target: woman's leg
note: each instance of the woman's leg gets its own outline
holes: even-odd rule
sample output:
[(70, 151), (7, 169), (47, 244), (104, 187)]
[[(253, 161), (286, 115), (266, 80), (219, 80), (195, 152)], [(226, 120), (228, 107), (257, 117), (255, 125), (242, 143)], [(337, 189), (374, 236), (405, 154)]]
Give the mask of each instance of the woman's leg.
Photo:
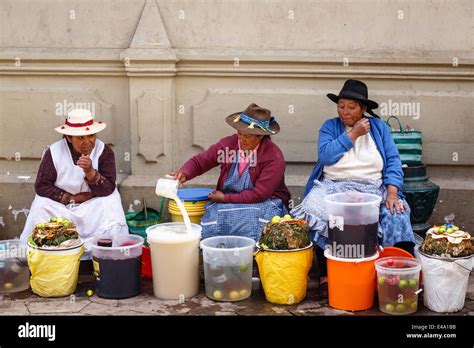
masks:
[(324, 250), (320, 247), (315, 245), (314, 249), (317, 262), (319, 277), (318, 294), (321, 299), (327, 299), (328, 297), (328, 289), (327, 268), (327, 261), (325, 256), (324, 255)]
[(315, 250), (316, 259), (317, 259), (319, 273), (319, 277), (327, 277), (327, 261), (325, 256), (324, 255), (324, 250), (318, 246), (315, 246), (314, 250)]

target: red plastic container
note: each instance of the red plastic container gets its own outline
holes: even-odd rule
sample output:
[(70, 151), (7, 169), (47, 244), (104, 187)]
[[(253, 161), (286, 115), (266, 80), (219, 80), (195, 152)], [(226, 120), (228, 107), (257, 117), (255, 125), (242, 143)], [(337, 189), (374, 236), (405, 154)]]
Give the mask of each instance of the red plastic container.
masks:
[(151, 260), (150, 247), (148, 246), (143, 246), (142, 257), (142, 266), (141, 275), (144, 277), (152, 279), (152, 267)]

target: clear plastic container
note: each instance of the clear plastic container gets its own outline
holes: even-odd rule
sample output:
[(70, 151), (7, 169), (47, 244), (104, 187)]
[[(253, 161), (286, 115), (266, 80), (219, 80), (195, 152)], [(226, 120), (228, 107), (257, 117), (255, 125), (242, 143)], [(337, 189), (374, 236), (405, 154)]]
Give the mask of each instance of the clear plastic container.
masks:
[[(141, 290), (141, 271), (142, 263), (141, 259), (144, 240), (141, 236), (129, 234), (122, 234), (118, 235), (100, 235), (93, 238), (92, 243), (92, 250), (94, 273), (96, 280), (96, 288), (98, 296), (106, 298), (117, 299), (133, 297), (139, 294)], [(107, 240), (111, 240), (111, 246), (100, 246), (108, 244)]]
[(327, 195), (324, 199), (327, 211), (329, 245), (331, 255), (342, 258), (363, 258), (370, 257), (376, 254), (378, 247), (378, 231), (379, 211), (381, 198), (376, 195), (352, 191), (342, 193), (338, 193)]
[(11, 293), (23, 291), (29, 288), (30, 273), (27, 261), (27, 248), (26, 244), (22, 243), (18, 240), (4, 240), (0, 242), (0, 293)]
[(375, 262), (377, 277), (379, 305), (379, 309), (384, 313), (396, 315), (401, 315), (415, 313), (418, 305), (419, 279), (421, 267), (421, 263), (418, 259), (403, 257), (386, 257), (380, 259)]
[(254, 240), (246, 237), (234, 236), (218, 236), (205, 239), (201, 242), (201, 247), (203, 251), (206, 296), (213, 300), (220, 301), (237, 301), (245, 299), (251, 295), (252, 285), (252, 277), (253, 255), (255, 244)]
[(146, 231), (151, 253), (154, 295), (158, 298), (166, 300), (173, 300), (184, 301), (184, 299), (195, 296), (199, 291), (199, 244), (201, 236), (201, 226), (196, 224), (191, 224), (191, 231), (188, 232), (184, 223), (178, 222), (164, 223), (148, 227)]

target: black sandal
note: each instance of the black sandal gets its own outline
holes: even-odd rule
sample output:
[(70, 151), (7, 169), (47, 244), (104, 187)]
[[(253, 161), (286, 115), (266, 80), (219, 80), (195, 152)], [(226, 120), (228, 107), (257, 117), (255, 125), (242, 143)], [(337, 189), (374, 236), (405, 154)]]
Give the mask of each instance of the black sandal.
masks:
[(318, 288), (318, 294), (321, 299), (328, 299), (328, 281), (326, 280), (322, 282), (321, 283), (321, 279)]

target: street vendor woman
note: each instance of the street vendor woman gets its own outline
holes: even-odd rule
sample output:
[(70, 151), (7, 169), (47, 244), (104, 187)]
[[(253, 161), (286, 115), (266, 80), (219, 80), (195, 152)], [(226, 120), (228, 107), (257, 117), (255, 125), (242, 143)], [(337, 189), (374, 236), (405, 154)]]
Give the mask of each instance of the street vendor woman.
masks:
[(91, 240), (94, 236), (102, 234), (126, 234), (128, 231), (119, 193), (116, 188), (116, 173), (114, 153), (110, 147), (97, 138), (96, 134), (106, 128), (106, 124), (100, 121), (94, 121), (91, 112), (85, 109), (76, 109), (69, 112), (65, 124), (55, 128), (58, 133), (63, 134), (63, 138), (50, 146), (44, 153), (39, 167), (35, 184), (36, 195), (31, 207), (24, 229), (21, 235), (21, 240), (26, 240), (31, 234), (35, 224), (48, 221), (52, 217), (59, 217), (69, 219), (76, 225), (78, 233), (85, 243), (86, 251), (81, 259), (91, 259)]
[(193, 157), (185, 163), (177, 173), (169, 173), (182, 183), (202, 174), (219, 165), (220, 169), (220, 174), (217, 184), (216, 190), (209, 194), (210, 202), (206, 206), (206, 212), (201, 221), (202, 231), (202, 237), (206, 238), (218, 235), (233, 235), (246, 236), (257, 240), (265, 224), (275, 215), (282, 216), (286, 214), (290, 194), (284, 182), (285, 163), (283, 155), (277, 145), (272, 142), (270, 136), (275, 135), (280, 131), (280, 127), (270, 111), (253, 103), (246, 110), (232, 114), (226, 117), (226, 121), (229, 125), (237, 130), (238, 133), (221, 139), (207, 150)]
[(382, 200), (378, 229), (379, 241), (382, 246), (397, 246), (405, 249), (413, 254), (414, 236), (410, 221), (410, 209), (402, 193), (403, 173), (400, 158), (389, 128), (372, 110), (378, 108), (378, 104), (368, 98), (368, 90), (366, 84), (357, 80), (347, 80), (339, 94), (327, 94), (328, 98), (337, 104), (338, 117), (326, 120), (319, 131), (318, 148), (318, 159), (306, 186), (304, 200), (290, 212), (292, 216), (307, 220), (313, 239), (318, 247), (317, 254), (323, 274), (325, 269), (325, 261), (322, 250), (328, 245), (328, 236), (327, 217), (324, 198), (328, 194), (352, 191), (370, 193), (380, 196)]

